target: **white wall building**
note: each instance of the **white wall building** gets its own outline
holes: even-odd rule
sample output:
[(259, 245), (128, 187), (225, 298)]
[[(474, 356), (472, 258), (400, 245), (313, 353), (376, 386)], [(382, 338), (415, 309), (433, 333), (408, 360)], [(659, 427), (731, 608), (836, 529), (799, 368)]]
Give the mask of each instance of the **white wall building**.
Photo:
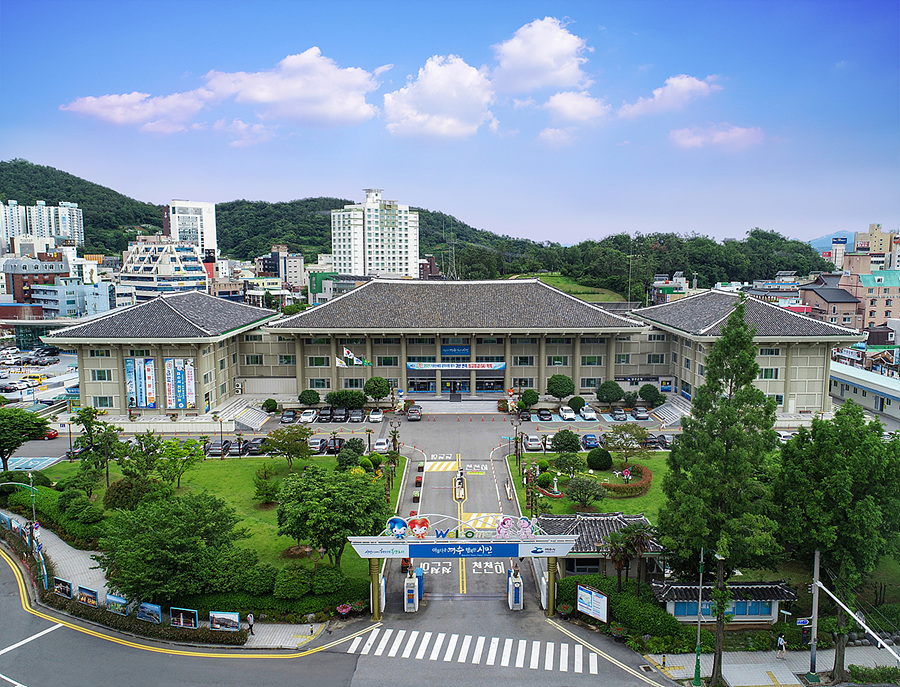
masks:
[(123, 266), (119, 274), (119, 283), (124, 286), (134, 288), (136, 303), (152, 299), (160, 295), (193, 290), (207, 290), (207, 276), (201, 262), (201, 255), (197, 246), (187, 243), (139, 243), (133, 242), (129, 246)]
[(215, 209), (215, 204), (208, 202), (180, 200), (173, 200), (167, 209), (164, 219), (164, 231), (168, 228), (167, 235), (177, 242), (188, 243), (199, 247), (201, 254), (208, 250), (217, 250), (217, 239)]
[(48, 206), (44, 201), (38, 200), (34, 206), (28, 206), (26, 210), (29, 234), (38, 237), (58, 237), (72, 239), (76, 245), (84, 245), (83, 213), (76, 203), (60, 202), (58, 206)]
[(20, 236), (27, 233), (27, 223), (26, 208), (19, 205), (17, 201), (9, 199), (8, 204), (0, 203), (0, 255), (10, 249), (10, 239), (15, 236)]
[(418, 212), (410, 211), (408, 205), (401, 205), (395, 201), (382, 199), (382, 189), (365, 189), (366, 199), (363, 204), (346, 206), (342, 209), (332, 211), (332, 250), (335, 272), (360, 275), (389, 274), (418, 278), (419, 240)]

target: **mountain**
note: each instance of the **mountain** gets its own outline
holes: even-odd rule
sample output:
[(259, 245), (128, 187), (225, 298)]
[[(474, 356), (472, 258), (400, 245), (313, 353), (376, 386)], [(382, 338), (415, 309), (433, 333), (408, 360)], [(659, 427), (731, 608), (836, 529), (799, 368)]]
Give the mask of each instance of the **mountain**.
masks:
[(832, 246), (832, 239), (844, 237), (848, 238), (847, 249), (849, 251), (853, 250), (855, 233), (851, 231), (844, 230), (814, 239), (808, 242), (817, 252), (830, 251)]

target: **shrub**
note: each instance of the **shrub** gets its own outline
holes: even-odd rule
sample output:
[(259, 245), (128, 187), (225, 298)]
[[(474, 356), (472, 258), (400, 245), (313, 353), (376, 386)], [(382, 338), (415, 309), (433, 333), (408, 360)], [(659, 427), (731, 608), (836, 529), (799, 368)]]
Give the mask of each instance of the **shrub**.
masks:
[(596, 394), (599, 402), (611, 405), (616, 402), (622, 399), (624, 395), (624, 391), (620, 385), (614, 381), (609, 381), (605, 382), (598, 387)]
[(253, 568), (249, 570), (246, 576), (241, 582), (242, 590), (250, 594), (263, 595), (272, 593), (275, 585), (278, 569), (268, 563), (257, 563)]
[(267, 413), (272, 413), (276, 411), (278, 406), (277, 401), (271, 398), (267, 398), (262, 404), (262, 410)]
[(359, 466), (360, 457), (358, 453), (347, 448), (343, 448), (338, 455), (337, 460), (337, 469), (343, 471), (349, 470)]
[(70, 501), (64, 517), (68, 520), (82, 524), (91, 524), (99, 522), (103, 519), (103, 510), (89, 501), (86, 495), (82, 495)]
[(591, 450), (587, 456), (587, 464), (590, 469), (597, 471), (602, 471), (611, 469), (613, 462), (611, 454), (605, 449), (601, 447), (598, 447)]
[(377, 470), (381, 465), (385, 461), (382, 455), (378, 453), (372, 453), (368, 455), (368, 459), (371, 463), (372, 467)]
[(586, 404), (586, 402), (584, 398), (580, 396), (573, 396), (568, 402), (569, 407), (575, 412), (579, 413)]
[(294, 564), (284, 568), (277, 574), (274, 586), (273, 594), (276, 599), (299, 599), (309, 592), (311, 588), (311, 578), (310, 571), (298, 564)]
[[(105, 508), (110, 510), (119, 509), (133, 511), (143, 499), (154, 490), (154, 483), (149, 480), (134, 479), (126, 477), (111, 484), (104, 496), (103, 503)], [(67, 489), (63, 494), (61, 499), (70, 493), (71, 489)]]
[(578, 453), (562, 453), (555, 459), (554, 464), (557, 470), (573, 476), (578, 472), (583, 470), (586, 465), (585, 460)]
[(633, 407), (638, 405), (638, 394), (632, 391), (625, 393), (622, 399), (623, 403), (625, 407)]
[(342, 448), (351, 450), (361, 456), (365, 454), (366, 450), (366, 444), (364, 440), (358, 437), (354, 437), (346, 441)]
[(639, 465), (631, 466), (633, 476), (638, 478), (627, 484), (616, 484), (610, 483), (604, 485), (607, 490), (610, 497), (618, 497), (622, 498), (642, 496), (649, 491), (652, 481), (652, 473), (650, 469), (645, 466)]
[(562, 429), (554, 434), (550, 444), (553, 451), (558, 453), (573, 452), (578, 452), (581, 448), (579, 435), (572, 431), (567, 429)]
[(522, 392), (521, 400), (524, 404), (524, 406), (529, 408), (533, 406), (539, 402), (539, 395), (537, 391), (533, 389), (527, 389)]
[(320, 395), (315, 389), (307, 389), (300, 393), (297, 400), (302, 404), (308, 406), (317, 405), (320, 401)]
[(509, 412), (509, 407), (507, 399), (498, 400), (498, 411), (502, 413)]
[(358, 461), (358, 465), (367, 472), (372, 472), (374, 469), (373, 465), (371, 461), (368, 457), (361, 457)]
[(546, 459), (541, 459), (538, 462), (539, 473), (543, 473), (549, 469), (550, 465), (549, 461)]
[(549, 472), (543, 472), (538, 476), (537, 481), (538, 486), (544, 489), (549, 488), (552, 484), (552, 477)]
[[(57, 500), (57, 507), (62, 515), (65, 513), (70, 503), (80, 497), (84, 497), (87, 495), (81, 490), (72, 488), (68, 488), (61, 493)], [(111, 489), (117, 482), (112, 484), (110, 488)]]
[(320, 562), (317, 567), (311, 585), (312, 593), (319, 595), (332, 593), (344, 587), (345, 579), (343, 572), (338, 568), (332, 565), (324, 564)]
[(884, 666), (870, 667), (854, 665), (849, 665), (848, 669), (852, 683), (879, 683), (883, 684), (894, 683), (900, 684), (900, 668), (889, 666)]
[(601, 500), (605, 497), (606, 492), (602, 485), (594, 479), (590, 477), (572, 477), (566, 485), (565, 491), (568, 498), (584, 507), (588, 506), (593, 502)]
[(666, 398), (653, 384), (648, 383), (641, 386), (638, 392), (640, 398), (647, 402), (651, 407), (655, 407), (665, 402)]

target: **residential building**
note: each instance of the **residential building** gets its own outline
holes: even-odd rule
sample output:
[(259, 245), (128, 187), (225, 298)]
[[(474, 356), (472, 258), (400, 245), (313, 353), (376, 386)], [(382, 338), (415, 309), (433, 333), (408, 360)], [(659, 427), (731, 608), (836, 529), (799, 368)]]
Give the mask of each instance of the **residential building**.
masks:
[(900, 234), (893, 232), (884, 232), (880, 223), (869, 224), (868, 232), (859, 232), (855, 233), (855, 239), (854, 252), (882, 253), (882, 254), (891, 252), (900, 240)]
[(811, 285), (804, 285), (799, 290), (801, 301), (811, 308), (810, 316), (820, 321), (835, 324), (859, 330), (863, 330), (863, 314), (860, 300), (845, 289), (835, 287)]
[(32, 285), (32, 302), (42, 305), (45, 318), (80, 317), (86, 315), (93, 315), (104, 312), (116, 307), (116, 285), (106, 282), (85, 284), (77, 276), (58, 278), (55, 284)]
[(423, 280), (432, 279), (439, 279), (443, 277), (434, 256), (430, 254), (427, 254), (419, 260), (419, 271), (418, 278)]
[(366, 199), (362, 204), (348, 206), (331, 212), (334, 271), (347, 274), (371, 275), (382, 274), (415, 278), (419, 276), (419, 232), (418, 213), (395, 201), (382, 199), (382, 189), (365, 189)]
[(207, 250), (217, 250), (217, 238), (215, 208), (215, 204), (210, 202), (179, 200), (174, 200), (164, 209), (163, 226), (163, 234), (178, 242), (186, 243), (199, 247), (202, 256)]
[(72, 240), (75, 245), (84, 245), (83, 213), (76, 203), (66, 202), (60, 202), (58, 206), (48, 206), (44, 201), (40, 200), (33, 206), (28, 206), (26, 210), (28, 226), (28, 233), (37, 237), (58, 237)]
[(658, 274), (654, 276), (654, 280), (650, 287), (650, 303), (654, 305), (660, 304), (677, 300), (686, 296), (688, 289), (688, 283), (682, 271), (674, 272), (674, 276), (670, 279), (668, 274)]
[(196, 290), (207, 290), (207, 277), (201, 263), (201, 255), (198, 247), (192, 244), (177, 242), (146, 241), (130, 243), (121, 269), (118, 274), (120, 284), (134, 288), (136, 302), (140, 303), (154, 298), (162, 294)]
[(304, 277), (305, 279), (304, 260), (303, 255), (289, 253), (285, 245), (275, 245), (268, 256), (257, 258), (257, 275), (261, 272), (279, 277), (288, 287), (299, 289), (305, 286)]
[(34, 303), (31, 292), (34, 285), (54, 284), (57, 278), (69, 276), (69, 265), (63, 253), (55, 253), (40, 253), (35, 257), (25, 257), (8, 259), (4, 262), (3, 269), (6, 285), (6, 293), (12, 296), (14, 301), (20, 303)]
[(26, 208), (18, 204), (17, 200), (10, 200), (6, 203), (0, 203), (0, 255), (11, 249), (10, 242), (13, 237), (27, 234), (27, 217)]
[(869, 274), (845, 273), (839, 283), (840, 287), (846, 290), (859, 300), (862, 308), (862, 329), (875, 325), (881, 324), (900, 313), (900, 270), (882, 270)]

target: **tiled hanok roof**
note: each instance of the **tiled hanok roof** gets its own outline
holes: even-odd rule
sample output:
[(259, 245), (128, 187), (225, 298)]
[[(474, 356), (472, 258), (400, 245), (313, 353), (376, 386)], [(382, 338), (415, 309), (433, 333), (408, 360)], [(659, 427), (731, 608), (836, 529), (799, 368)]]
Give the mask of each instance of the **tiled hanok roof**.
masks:
[[(732, 594), (735, 601), (792, 601), (797, 600), (797, 593), (783, 580), (764, 582), (729, 582), (728, 587)], [(697, 585), (684, 584), (676, 581), (652, 581), (651, 587), (656, 598), (659, 602), (678, 601), (697, 601)], [(705, 585), (702, 589), (702, 601), (710, 601), (712, 597), (712, 587)]]
[[(570, 553), (590, 553), (594, 554), (605, 553), (607, 548), (605, 538), (612, 533), (619, 531), (631, 523), (650, 524), (643, 514), (625, 514), (621, 512), (607, 513), (542, 514), (536, 522), (544, 533), (550, 535), (578, 535), (578, 539)], [(653, 539), (648, 553), (655, 554), (662, 552), (662, 547)]]

